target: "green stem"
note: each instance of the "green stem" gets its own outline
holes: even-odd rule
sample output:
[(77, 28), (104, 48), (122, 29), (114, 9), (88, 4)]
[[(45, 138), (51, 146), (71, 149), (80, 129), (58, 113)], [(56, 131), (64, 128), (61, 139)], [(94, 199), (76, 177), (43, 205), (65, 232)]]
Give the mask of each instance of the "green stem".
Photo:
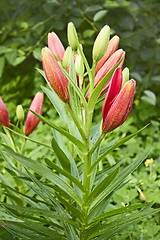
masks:
[(103, 139), (105, 137), (105, 133), (102, 133), (92, 148), (91, 147), (90, 154), (92, 154), (100, 143)]
[(95, 74), (96, 66), (97, 62), (95, 61), (93, 61), (92, 70), (92, 77), (90, 83), (90, 97), (94, 89), (94, 82)]
[(77, 40), (78, 48), (78, 49), (80, 53), (82, 58), (87, 71), (89, 78), (90, 83), (92, 80), (92, 73), (87, 60), (80, 45), (78, 41)]
[(11, 143), (13, 147), (16, 152), (18, 151), (15, 143), (11, 133), (7, 128), (3, 126), (3, 128), (6, 134), (10, 140)]
[(86, 137), (83, 130), (80, 125), (78, 120), (73, 111), (69, 103), (65, 104), (67, 105), (68, 109), (73, 120), (76, 126), (77, 127), (80, 134), (83, 140), (86, 140)]

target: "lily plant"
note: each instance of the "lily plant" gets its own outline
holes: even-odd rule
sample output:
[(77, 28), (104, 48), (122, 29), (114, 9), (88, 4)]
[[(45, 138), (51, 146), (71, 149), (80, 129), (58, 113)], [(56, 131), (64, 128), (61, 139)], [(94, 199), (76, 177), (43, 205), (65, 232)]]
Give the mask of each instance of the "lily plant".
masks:
[[(18, 188), (13, 186), (1, 175), (2, 185), (6, 193), (5, 198), (1, 200), (1, 209), (0, 220), (1, 226), (19, 239), (50, 240), (87, 240), (92, 239), (101, 240), (110, 239), (131, 224), (158, 211), (152, 208), (152, 203), (139, 203), (112, 209), (110, 207), (113, 194), (128, 183), (128, 176), (146, 159), (148, 152), (137, 159), (131, 161), (129, 165), (122, 167), (123, 159), (112, 166), (106, 165), (106, 156), (142, 131), (146, 127), (119, 140), (113, 140), (106, 145), (102, 142), (107, 140), (107, 135), (125, 122), (130, 112), (132, 106), (136, 84), (135, 80), (129, 78), (129, 68), (122, 69), (125, 56), (123, 49), (118, 49), (119, 37), (115, 36), (110, 39), (110, 28), (106, 25), (102, 28), (95, 40), (92, 52), (92, 66), (90, 67), (83, 51), (83, 47), (79, 42), (77, 33), (73, 23), (69, 23), (67, 31), (69, 46), (65, 49), (55, 32), (48, 33), (48, 47), (42, 48), (42, 64), (44, 70), (38, 69), (47, 83), (47, 87), (42, 86), (42, 90), (49, 99), (59, 115), (64, 121), (64, 127), (55, 124), (53, 119), (42, 116), (43, 93), (38, 92), (32, 102), (27, 116), (25, 126), (23, 126), (24, 113), (21, 106), (17, 106), (17, 117), (20, 124), (14, 125), (10, 123), (7, 108), (0, 97), (0, 122), (3, 126), (5, 132), (1, 149), (1, 155), (8, 164), (10, 174), (18, 179)], [(50, 154), (39, 162), (31, 158), (25, 148), (26, 141), (31, 141), (47, 149)], [(48, 125), (51, 129), (50, 135), (51, 143), (34, 140), (29, 137), (40, 121)], [(102, 109), (101, 121), (97, 124), (94, 119), (94, 112), (97, 102)], [(21, 147), (14, 141), (16, 135), (22, 140)]]

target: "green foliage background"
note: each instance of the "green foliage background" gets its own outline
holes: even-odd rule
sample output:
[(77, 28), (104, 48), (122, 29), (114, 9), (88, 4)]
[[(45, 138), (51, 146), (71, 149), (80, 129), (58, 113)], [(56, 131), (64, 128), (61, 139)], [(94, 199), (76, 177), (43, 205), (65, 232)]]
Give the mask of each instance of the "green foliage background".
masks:
[[(131, 201), (143, 201), (138, 192), (136, 187), (140, 187), (146, 197), (147, 201), (154, 201), (158, 206), (160, 202), (159, 192), (160, 188), (160, 152), (159, 148), (160, 144), (159, 136), (160, 104), (160, 6), (159, 0), (147, 0), (143, 1), (139, 0), (132, 1), (118, 0), (114, 1), (106, 0), (92, 0), (88, 1), (80, 0), (75, 1), (67, 0), (60, 1), (52, 0), (0, 0), (0, 95), (4, 101), (7, 107), (11, 121), (16, 121), (15, 113), (17, 104), (22, 104), (26, 110), (36, 92), (41, 90), (40, 86), (45, 83), (40, 75), (34, 68), (38, 67), (42, 68), (39, 56), (42, 47), (47, 44), (47, 36), (48, 32), (55, 31), (63, 43), (66, 48), (68, 44), (66, 34), (66, 30), (68, 22), (72, 21), (76, 26), (80, 41), (83, 45), (87, 58), (91, 60), (92, 45), (96, 36), (101, 28), (106, 24), (110, 25), (112, 35), (117, 34), (120, 38), (120, 44), (119, 48), (123, 48), (126, 52), (125, 62), (124, 66), (128, 66), (130, 70), (130, 77), (134, 78), (137, 82), (136, 94), (133, 107), (130, 115), (126, 123), (115, 131), (109, 138), (124, 136), (137, 130), (149, 122), (151, 123), (149, 127), (142, 132), (139, 136), (129, 142), (122, 148), (115, 151), (113, 155), (107, 157), (106, 163), (111, 165), (115, 162), (123, 158), (126, 160), (124, 164), (130, 162), (133, 157), (147, 149), (152, 149), (149, 157), (154, 159), (154, 163), (148, 167), (142, 166), (133, 174), (132, 178), (133, 182), (124, 187), (115, 197), (113, 205), (117, 205), (126, 204)], [(131, 226), (130, 229), (125, 231), (115, 239), (160, 239), (160, 216), (157, 215), (149, 221), (148, 221)], [(60, 121), (53, 109), (51, 111), (49, 101), (45, 98), (44, 110), (44, 114), (56, 121)], [(41, 123), (32, 137), (39, 139), (39, 138), (47, 140), (49, 136), (43, 134), (44, 129), (47, 133), (47, 127)], [(95, 122), (101, 118), (101, 112), (97, 109), (95, 117)], [(45, 154), (41, 148), (36, 156), (37, 160)], [(28, 151), (33, 148), (33, 144), (28, 144)], [(3, 236), (3, 239), (10, 239), (7, 237)], [(3, 169), (4, 162), (1, 163)]]

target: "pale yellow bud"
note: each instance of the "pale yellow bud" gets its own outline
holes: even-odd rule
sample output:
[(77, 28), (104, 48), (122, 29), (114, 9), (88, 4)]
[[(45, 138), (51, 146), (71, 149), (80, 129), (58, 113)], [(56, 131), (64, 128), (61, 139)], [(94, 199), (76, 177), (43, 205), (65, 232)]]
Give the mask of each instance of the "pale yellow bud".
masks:
[(67, 32), (69, 45), (70, 45), (73, 51), (76, 51), (78, 48), (78, 38), (77, 33), (75, 27), (71, 21), (68, 25), (68, 27)]
[(72, 49), (69, 45), (66, 49), (66, 50), (63, 57), (63, 66), (66, 70), (67, 69), (70, 63), (70, 61), (72, 54)]
[(17, 118), (19, 121), (23, 121), (24, 119), (24, 111), (22, 105), (18, 105), (16, 109), (16, 114)]
[(123, 87), (125, 83), (129, 80), (129, 69), (127, 67), (123, 69), (125, 70), (122, 71), (123, 76), (122, 87)]
[(98, 62), (104, 55), (107, 49), (109, 41), (110, 35), (110, 27), (107, 25), (105, 25), (101, 30), (98, 35), (94, 43), (92, 55), (93, 57), (93, 61), (94, 61)]
[(78, 54), (76, 57), (75, 64), (75, 69), (78, 74), (82, 73), (83, 75), (84, 71), (84, 66), (83, 61), (81, 55)]

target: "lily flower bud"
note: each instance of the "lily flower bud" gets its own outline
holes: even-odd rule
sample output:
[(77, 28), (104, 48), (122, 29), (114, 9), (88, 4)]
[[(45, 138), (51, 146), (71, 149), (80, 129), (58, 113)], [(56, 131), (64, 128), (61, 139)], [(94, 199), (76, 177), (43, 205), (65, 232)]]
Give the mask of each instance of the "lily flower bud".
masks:
[(125, 67), (122, 73), (123, 74), (123, 78), (122, 87), (123, 87), (125, 83), (129, 80), (129, 70), (126, 66), (126, 69)]
[(60, 40), (56, 34), (57, 33), (52, 32), (48, 34), (48, 46), (52, 53), (57, 56), (60, 60), (61, 62), (63, 59), (63, 55), (64, 57), (65, 50), (63, 46), (63, 45)]
[(112, 78), (106, 97), (103, 104), (102, 111), (103, 122), (102, 125), (102, 129), (104, 133), (112, 131), (116, 128), (124, 123), (128, 116), (131, 109), (132, 104), (133, 100), (136, 83), (133, 79), (127, 81), (120, 92), (122, 81), (122, 73), (120, 68), (117, 68)]
[(24, 111), (22, 105), (18, 105), (16, 109), (16, 114), (17, 118), (19, 121), (23, 121), (24, 119)]
[(107, 50), (106, 51), (104, 55), (98, 62), (96, 67), (95, 74), (99, 71), (99, 70), (104, 64), (111, 55), (117, 50), (119, 43), (119, 38), (117, 35), (115, 36), (109, 41)]
[(77, 54), (75, 61), (75, 69), (78, 74), (82, 73), (83, 76), (84, 70), (84, 66), (83, 61), (81, 55)]
[(1, 124), (9, 128), (10, 128), (10, 123), (7, 109), (1, 97), (0, 98), (0, 124)]
[(66, 49), (66, 50), (63, 57), (63, 66), (66, 70), (67, 69), (70, 63), (70, 61), (72, 54), (72, 49), (69, 45)]
[[(94, 89), (98, 84), (109, 71), (119, 62), (122, 57), (123, 57), (123, 59), (121, 63), (120, 63), (118, 67), (122, 67), (124, 61), (125, 53), (122, 49), (120, 49), (113, 53), (112, 55), (105, 63), (100, 69), (96, 75), (95, 77), (94, 84)], [(102, 91), (101, 95), (99, 96), (101, 96), (108, 90), (110, 79), (106, 84), (106, 85)], [(89, 89), (85, 97), (88, 102), (89, 97), (90, 89)]]
[(49, 82), (51, 86), (60, 98), (62, 101), (67, 102), (69, 101), (68, 83), (68, 79), (64, 76), (60, 67), (54, 57), (50, 50), (46, 47), (45, 46), (42, 50), (42, 62), (45, 74), (46, 74), (46, 77)]
[(73, 50), (74, 51), (76, 51), (78, 48), (78, 43), (77, 45), (78, 39), (77, 33), (75, 27), (71, 21), (69, 24), (68, 22), (68, 27), (67, 32), (68, 40), (69, 44)]
[(92, 57), (93, 57), (93, 61), (94, 61), (98, 62), (104, 55), (107, 49), (110, 36), (110, 27), (107, 25), (105, 25), (101, 30), (98, 35), (94, 43)]
[[(35, 116), (32, 112), (28, 111), (28, 112), (25, 125), (25, 135), (27, 136), (31, 134), (37, 126), (39, 124), (40, 120), (37, 116)], [(35, 96), (30, 106), (30, 109), (39, 114), (42, 115), (43, 97), (44, 99), (43, 93), (38, 92)]]

